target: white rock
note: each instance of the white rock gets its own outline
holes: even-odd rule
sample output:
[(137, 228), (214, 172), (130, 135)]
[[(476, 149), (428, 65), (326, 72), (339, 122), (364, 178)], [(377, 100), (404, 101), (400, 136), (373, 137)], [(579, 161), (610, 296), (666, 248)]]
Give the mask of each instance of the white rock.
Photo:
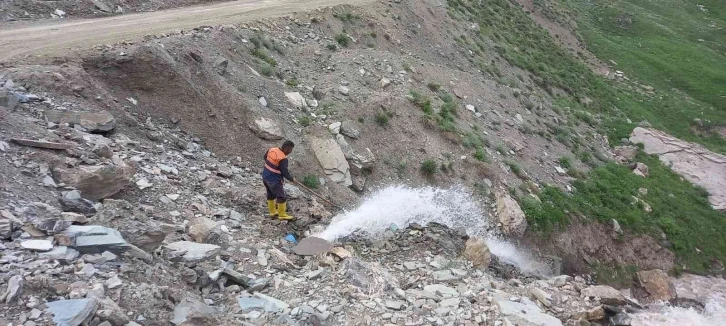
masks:
[(349, 95), (349, 93), (350, 89), (346, 86), (340, 85), (338, 91), (339, 89), (339, 93), (345, 96)]
[(287, 100), (296, 108), (303, 108), (307, 106), (304, 97), (298, 92), (285, 92), (284, 94)]
[(266, 107), (268, 106), (268, 103), (266, 99), (264, 98), (266, 97), (259, 97), (258, 102), (259, 102), (261, 106)]
[(28, 250), (41, 251), (48, 251), (54, 248), (53, 247), (52, 241), (48, 240), (27, 240), (20, 243), (21, 247)]
[(471, 104), (467, 105), (466, 104), (466, 109), (472, 112), (476, 112), (476, 109), (474, 105), (469, 105)]

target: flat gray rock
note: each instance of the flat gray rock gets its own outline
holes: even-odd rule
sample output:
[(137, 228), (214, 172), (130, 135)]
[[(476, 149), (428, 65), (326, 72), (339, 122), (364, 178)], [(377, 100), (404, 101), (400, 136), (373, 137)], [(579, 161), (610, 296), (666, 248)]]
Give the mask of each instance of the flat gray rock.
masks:
[(214, 255), (220, 250), (219, 246), (211, 244), (199, 243), (187, 241), (179, 241), (166, 245), (165, 247), (174, 251), (179, 251), (184, 252), (183, 258), (188, 261), (198, 261), (209, 258)]
[(117, 252), (123, 252), (129, 249), (129, 244), (123, 238), (120, 232), (114, 229), (95, 225), (85, 226), (73, 225), (62, 232), (75, 240), (72, 247), (82, 253), (103, 253), (104, 251)]
[(205, 319), (212, 320), (217, 313), (215, 309), (203, 303), (191, 298), (184, 298), (174, 309), (172, 318), (170, 322), (175, 325), (189, 324), (184, 322), (186, 322), (188, 316), (193, 316), (198, 319)]
[(39, 258), (44, 259), (50, 259), (57, 260), (65, 262), (69, 262), (78, 257), (79, 252), (73, 249), (66, 246), (58, 246), (49, 251), (45, 252), (39, 254)]
[(48, 251), (54, 248), (53, 247), (52, 241), (48, 240), (27, 240), (20, 243), (21, 247), (28, 250), (41, 251)]
[(53, 314), (53, 321), (58, 326), (77, 326), (93, 315), (97, 308), (98, 302), (92, 298), (90, 299), (58, 300), (60, 301), (47, 302), (47, 311)]
[(333, 249), (333, 245), (326, 240), (320, 238), (314, 237), (309, 237), (301, 240), (298, 245), (292, 248), (293, 252), (298, 255), (305, 256), (316, 255), (322, 253), (327, 252)]
[(247, 311), (255, 309), (262, 309), (268, 312), (281, 312), (290, 307), (287, 303), (272, 297), (260, 293), (256, 293), (252, 296), (240, 296), (237, 298), (239, 307), (244, 311)]
[(508, 297), (497, 294), (493, 294), (493, 303), (497, 305), (501, 314), (508, 317), (518, 325), (554, 326), (562, 326), (562, 322), (557, 318), (545, 313), (533, 302), (526, 298), (522, 298), (520, 302), (516, 302), (510, 301)]

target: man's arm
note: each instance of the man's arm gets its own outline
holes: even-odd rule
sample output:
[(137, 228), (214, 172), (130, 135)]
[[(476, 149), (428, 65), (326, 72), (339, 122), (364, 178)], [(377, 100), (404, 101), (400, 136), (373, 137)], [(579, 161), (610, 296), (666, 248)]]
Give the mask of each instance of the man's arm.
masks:
[(293, 181), (294, 183), (294, 179), (292, 176), (289, 172), (288, 167), (288, 159), (286, 158), (282, 160), (279, 163), (280, 170), (284, 178), (290, 181)]

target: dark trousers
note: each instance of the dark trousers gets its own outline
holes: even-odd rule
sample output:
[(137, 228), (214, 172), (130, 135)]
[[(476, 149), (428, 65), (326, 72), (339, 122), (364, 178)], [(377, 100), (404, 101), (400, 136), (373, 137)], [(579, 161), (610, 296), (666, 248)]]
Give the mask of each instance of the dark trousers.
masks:
[(286, 202), (286, 195), (284, 189), (283, 182), (275, 182), (263, 181), (267, 194), (267, 200), (274, 200), (276, 199), (278, 203), (282, 203)]

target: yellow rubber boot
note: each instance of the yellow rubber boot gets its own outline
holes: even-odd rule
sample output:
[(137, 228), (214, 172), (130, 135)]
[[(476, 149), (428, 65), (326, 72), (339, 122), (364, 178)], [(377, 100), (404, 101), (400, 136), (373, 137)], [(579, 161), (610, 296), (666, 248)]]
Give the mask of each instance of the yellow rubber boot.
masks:
[(279, 214), (278, 215), (278, 219), (283, 220), (292, 220), (295, 218), (294, 217), (287, 214), (287, 203), (285, 202), (281, 203), (278, 203), (278, 210)]
[(273, 218), (278, 216), (278, 213), (277, 204), (275, 200), (267, 200), (267, 204), (269, 212), (269, 217)]

